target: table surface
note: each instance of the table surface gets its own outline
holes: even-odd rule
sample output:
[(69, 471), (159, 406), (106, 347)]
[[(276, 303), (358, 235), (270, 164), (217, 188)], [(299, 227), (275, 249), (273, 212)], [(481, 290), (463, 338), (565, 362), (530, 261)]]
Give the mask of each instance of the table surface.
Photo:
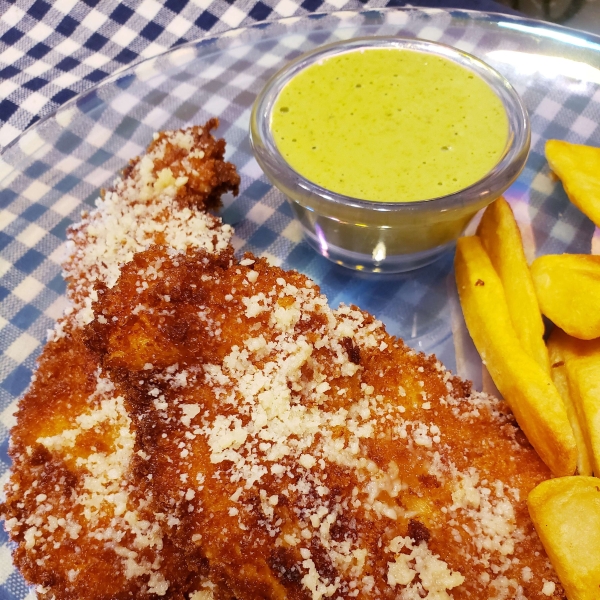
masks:
[(28, 127), (81, 92), (88, 89), (123, 67), (158, 54), (180, 44), (216, 34), (228, 29), (264, 21), (316, 12), (402, 6), (445, 7), (511, 13), (510, 9), (492, 0), (418, 0), (410, 3), (400, 0), (165, 0), (59, 0), (0, 0), (0, 152)]
[[(0, 152), (37, 120), (49, 114), (81, 92), (88, 89), (118, 70), (139, 61), (161, 53), (177, 45), (210, 36), (234, 27), (249, 25), (262, 21), (310, 13), (410, 5), (396, 0), (375, 0), (364, 2), (355, 0), (246, 0), (239, 2), (220, 0), (128, 0), (121, 2), (110, 0), (95, 1), (57, 0), (18, 0), (11, 2), (0, 0)], [(5, 534), (0, 530), (0, 600), (11, 600), (24, 595), (23, 582), (10, 566)], [(446, 7), (512, 13), (510, 9), (491, 0), (431, 0), (409, 4), (437, 8)], [(7, 439), (3, 436), (0, 440), (0, 462), (6, 455)], [(0, 195), (0, 210), (4, 207)], [(11, 586), (5, 585), (10, 576)]]

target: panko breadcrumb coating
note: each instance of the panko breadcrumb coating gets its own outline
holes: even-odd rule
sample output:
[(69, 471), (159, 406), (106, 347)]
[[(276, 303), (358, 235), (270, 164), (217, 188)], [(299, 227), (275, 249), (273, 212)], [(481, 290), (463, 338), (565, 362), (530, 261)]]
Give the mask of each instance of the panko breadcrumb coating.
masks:
[(239, 178), (232, 164), (223, 161), (224, 140), (215, 140), (209, 133), (218, 123), (214, 118), (204, 126), (157, 134), (144, 157), (132, 161), (119, 181), (98, 200), (96, 209), (68, 231), (68, 257), (64, 264), (70, 305), (44, 349), (32, 385), (18, 405), (17, 422), (11, 433), (12, 474), (6, 488), (6, 502), (0, 509), (12, 541), (16, 543), (14, 562), (29, 582), (36, 585), (38, 598), (74, 599), (143, 598), (165, 597), (183, 599), (208, 588), (219, 600), (232, 598), (228, 592), (221, 593), (206, 577), (207, 561), (190, 561), (168, 540), (169, 516), (147, 511), (151, 492), (136, 470), (140, 457), (136, 441), (138, 423), (134, 418), (134, 399), (111, 380), (81, 339), (81, 326), (92, 319), (91, 304), (97, 297), (94, 285), (114, 286), (122, 268), (138, 252), (156, 244), (166, 244), (174, 254), (194, 247), (217, 253), (227, 247), (232, 230), (205, 210), (216, 205), (222, 191), (238, 192)]
[[(111, 189), (105, 191), (97, 201), (97, 208), (89, 214), (83, 212), (81, 221), (68, 230), (67, 257), (64, 263), (64, 274), (67, 281), (67, 294), (73, 306), (70, 310), (69, 321), (80, 327), (92, 319), (90, 304), (96, 297), (93, 285), (98, 282), (112, 287), (118, 279), (121, 266), (132, 260), (133, 256), (155, 244), (164, 245), (177, 251), (185, 251), (189, 248), (203, 248), (211, 252), (218, 252), (227, 248), (233, 229), (205, 211), (217, 205), (221, 194), (230, 191), (237, 195), (240, 179), (232, 164), (223, 161), (225, 140), (215, 140), (209, 132), (218, 125), (218, 119), (211, 119), (202, 127), (196, 126), (186, 129), (156, 134), (145, 155), (132, 161)], [(63, 328), (59, 323), (56, 334), (60, 336)]]
[(38, 596), (44, 598), (109, 598), (148, 597), (164, 594), (167, 588), (169, 545), (163, 534), (166, 518), (160, 518), (153, 512), (149, 520), (144, 513), (148, 498), (142, 480), (135, 479), (131, 468), (138, 457), (135, 453), (135, 431), (123, 392), (100, 370), (96, 359), (81, 342), (80, 336), (76, 333), (49, 344), (41, 357), (35, 380), (19, 406), (18, 423), (11, 435), (11, 453), (14, 462), (4, 512), (9, 533), (18, 544), (13, 559), (27, 580), (38, 584)]
[(238, 263), (229, 244), (231, 229), (208, 212), (223, 191), (237, 192), (240, 178), (223, 158), (224, 143), (211, 137), (214, 119), (202, 127), (158, 134), (145, 155), (133, 161), (92, 212), (70, 230), (65, 272), (71, 306), (50, 337), (30, 389), (20, 402), (10, 450), (14, 463), (0, 512), (15, 546), (14, 562), (44, 600), (160, 598), (191, 600), (452, 599), (527, 600), (565, 596), (535, 533), (525, 506), (527, 493), (550, 474), (519, 431), (504, 403), (473, 392), (434, 358), (418, 354), (387, 334), (380, 321), (354, 307), (331, 309), (313, 281), (295, 272), (286, 272), (250, 255)]
[(314, 283), (298, 273), (269, 266), (265, 260), (247, 255), (239, 264), (228, 251), (216, 257), (199, 251), (175, 256), (159, 247), (135, 256), (112, 289), (100, 289), (94, 311), (99, 317), (85, 328), (88, 346), (101, 357), (102, 368), (137, 401), (134, 418), (139, 424), (140, 472), (148, 475), (149, 510), (171, 515), (170, 540), (192, 560), (208, 560), (210, 581), (231, 590), (238, 600), (350, 598), (367, 599), (545, 599), (551, 586), (557, 599), (565, 596), (529, 519), (525, 501), (529, 491), (550, 474), (519, 430), (506, 406), (452, 376), (435, 358), (416, 353), (386, 333), (380, 321), (354, 307), (342, 306), (332, 311)]

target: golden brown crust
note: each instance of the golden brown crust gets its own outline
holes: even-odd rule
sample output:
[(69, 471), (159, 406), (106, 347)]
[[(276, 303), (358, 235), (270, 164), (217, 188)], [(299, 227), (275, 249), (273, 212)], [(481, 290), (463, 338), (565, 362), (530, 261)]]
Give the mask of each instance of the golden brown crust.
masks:
[[(63, 266), (67, 284), (67, 295), (73, 306), (69, 320), (81, 327), (92, 319), (91, 306), (96, 284), (112, 287), (118, 278), (122, 266), (131, 260), (134, 254), (157, 244), (184, 252), (189, 248), (201, 248), (218, 253), (226, 248), (232, 234), (231, 227), (223, 224), (219, 218), (205, 211), (219, 204), (221, 194), (228, 191), (237, 194), (240, 180), (232, 164), (223, 161), (225, 142), (213, 138), (210, 132), (219, 122), (213, 118), (206, 125), (156, 134), (146, 153), (133, 161), (111, 188), (103, 192), (94, 211), (82, 214), (82, 220), (68, 229), (67, 258)], [(55, 335), (62, 335), (62, 326), (59, 322)]]
[[(223, 162), (224, 140), (215, 140), (210, 133), (219, 123), (213, 118), (205, 126), (158, 134), (145, 155), (129, 164), (121, 181), (105, 193), (95, 210), (69, 230), (69, 256), (65, 268), (71, 306), (59, 322), (43, 352), (32, 385), (20, 402), (9, 451), (14, 463), (0, 514), (15, 545), (14, 562), (28, 581), (36, 585), (39, 598), (76, 599), (101, 599), (166, 597), (182, 599), (213, 584), (207, 579), (208, 563), (196, 557), (190, 561), (185, 549), (175, 548), (169, 537), (168, 514), (160, 515), (147, 509), (152, 493), (144, 466), (139, 467), (138, 423), (134, 418), (139, 395), (132, 386), (123, 388), (113, 382), (102, 369), (98, 357), (83, 344), (80, 327), (93, 317), (90, 307), (97, 287), (110, 287), (134, 252), (159, 242), (175, 248), (202, 247), (211, 253), (226, 247), (232, 230), (204, 211), (218, 204), (220, 195), (226, 191), (238, 192), (239, 178), (232, 164)], [(215, 599), (229, 600), (232, 596), (225, 588), (214, 588)]]
[(555, 598), (563, 592), (533, 529), (524, 503), (528, 492), (549, 475), (502, 403), (472, 390), (433, 358), (417, 354), (386, 333), (380, 321), (352, 306), (332, 310), (311, 280), (296, 272), (286, 272), (250, 255), (238, 263), (228, 245), (231, 230), (203, 211), (217, 204), (216, 196), (224, 190), (238, 191), (239, 178), (223, 158), (224, 143), (209, 136), (215, 120), (201, 128), (158, 135), (145, 156), (133, 162), (99, 207), (71, 231), (71, 253), (66, 268), (73, 311), (63, 319), (43, 353), (35, 380), (20, 404), (10, 452), (15, 463), (1, 512), (16, 548), (15, 562), (43, 599), (165, 598), (211, 600), (390, 598), (442, 600), (542, 598), (542, 581), (556, 582)]
[[(82, 506), (75, 500), (84, 493), (86, 470), (77, 465), (77, 459), (87, 459), (95, 448), (99, 453), (110, 452), (112, 430), (82, 432), (75, 446), (67, 452), (49, 450), (39, 439), (59, 435), (65, 430), (77, 427), (76, 418), (95, 407), (90, 400), (96, 387), (97, 361), (81, 342), (80, 336), (74, 335), (47, 345), (40, 359), (36, 378), (27, 394), (20, 402), (16, 425), (11, 433), (12, 474), (3, 511), (12, 539), (18, 544), (13, 560), (26, 579), (47, 589), (60, 598), (80, 598), (84, 586), (91, 586), (96, 597), (127, 598), (135, 589), (122, 574), (121, 558), (106, 549), (104, 543), (93, 538), (93, 530), (87, 529)], [(95, 528), (106, 527), (110, 514), (101, 516)]]
[[(221, 196), (229, 191), (236, 197), (239, 191), (240, 178), (233, 164), (224, 160), (226, 143), (224, 139), (215, 139), (210, 133), (219, 126), (218, 118), (211, 118), (201, 127), (190, 128), (192, 139), (186, 143), (189, 147), (181, 146), (171, 142), (168, 138), (172, 132), (160, 132), (149, 146), (146, 154), (150, 155), (167, 140), (164, 153), (154, 164), (154, 169), (157, 174), (164, 168), (169, 168), (175, 178), (183, 176), (187, 178), (187, 182), (177, 190), (176, 200), (182, 205), (202, 211), (218, 208), (221, 204)], [(127, 179), (142, 157), (138, 157), (130, 162), (129, 166), (123, 171), (123, 179)]]
[[(504, 404), (479, 394), (470, 394), (469, 386), (447, 373), (435, 358), (417, 354), (389, 335), (373, 317), (352, 307), (331, 311), (305, 276), (268, 266), (265, 260), (247, 256), (239, 265), (228, 252), (217, 258), (194, 253), (170, 258), (157, 247), (139, 255), (123, 271), (118, 286), (101, 294), (94, 311), (103, 314), (107, 323), (92, 322), (85, 331), (91, 348), (103, 355), (103, 365), (125, 387), (134, 385), (139, 396), (140, 444), (148, 458), (145, 468), (152, 472), (153, 510), (172, 512), (179, 521), (171, 534), (176, 545), (190, 555), (209, 559), (211, 580), (226, 582), (239, 600), (259, 598), (316, 598), (328, 593), (340, 598), (396, 598), (406, 582), (405, 597), (416, 598), (428, 589), (431, 598), (442, 598), (444, 589), (454, 598), (542, 598), (543, 579), (557, 583), (557, 598), (563, 592), (532, 527), (525, 504), (527, 493), (550, 474), (520, 434)], [(275, 374), (286, 370), (305, 343), (309, 357), (293, 372), (288, 370), (283, 389)], [(425, 564), (439, 568), (449, 587), (428, 585)], [(159, 262), (161, 275), (142, 291), (138, 277)], [(289, 389), (289, 405), (273, 404), (260, 394)], [(285, 435), (270, 410), (297, 420)], [(409, 582), (404, 571), (390, 568), (408, 561)], [(358, 443), (358, 454), (352, 458), (344, 449)], [(268, 458), (279, 443), (279, 456)], [(223, 442), (235, 431), (236, 441)]]

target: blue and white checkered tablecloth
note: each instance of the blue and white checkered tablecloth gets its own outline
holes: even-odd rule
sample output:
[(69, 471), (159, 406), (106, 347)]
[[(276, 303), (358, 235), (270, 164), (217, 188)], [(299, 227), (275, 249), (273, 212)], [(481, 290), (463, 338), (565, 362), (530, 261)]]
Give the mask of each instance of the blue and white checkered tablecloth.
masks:
[[(87, 90), (52, 116), (43, 119), (13, 143), (0, 157), (0, 486), (9, 468), (8, 437), (16, 401), (27, 387), (46, 334), (65, 304), (60, 262), (66, 227), (78, 219), (80, 210), (93, 204), (99, 192), (132, 157), (142, 152), (155, 130), (202, 122), (212, 115), (221, 118), (220, 134), (228, 140), (228, 159), (236, 164), (243, 180), (239, 197), (226, 197), (223, 218), (235, 226), (235, 249), (265, 255), (285, 267), (298, 269), (318, 281), (333, 306), (342, 301), (356, 304), (382, 318), (390, 330), (418, 349), (435, 352), (447, 365), (482, 385), (481, 370), (472, 369), (472, 350), (457, 307), (450, 254), (427, 268), (408, 275), (375, 277), (352, 273), (325, 260), (307, 246), (283, 196), (269, 184), (252, 157), (248, 140), (248, 122), (251, 103), (268, 77), (287, 60), (319, 44), (358, 35), (399, 34), (441, 41), (479, 55), (507, 76), (521, 94), (530, 112), (533, 132), (532, 151), (525, 170), (507, 195), (520, 223), (529, 255), (566, 251), (585, 252), (598, 247), (598, 234), (591, 222), (569, 203), (560, 185), (551, 178), (542, 152), (545, 140), (552, 137), (600, 146), (600, 71), (594, 66), (600, 60), (600, 40), (527, 20), (459, 11), (377, 10), (310, 15), (312, 8), (337, 9), (335, 0), (297, 3), (287, 0), (239, 5), (216, 2), (202, 10), (192, 2), (85, 3), (62, 1), (51, 6), (43, 0), (9, 5), (0, 18), (0, 24), (12, 26), (0, 36), (0, 43), (11, 44), (22, 54), (3, 67), (1, 115), (7, 116), (1, 129), (6, 146), (26, 125), (82, 90)], [(12, 565), (5, 533), (0, 530), (0, 600), (24, 599), (28, 589)], [(175, 45), (181, 47), (110, 77), (97, 88), (92, 84), (125, 64)], [(50, 31), (44, 20), (52, 12), (62, 16)], [(222, 36), (216, 34), (242, 22), (250, 26)], [(289, 18), (264, 24), (257, 20), (290, 14)]]
[[(345, 9), (356, 10), (410, 4), (403, 0), (127, 0), (0, 0), (0, 151), (29, 126), (83, 91), (88, 89), (119, 69), (143, 59), (155, 56), (173, 47), (232, 29), (281, 18)], [(491, 0), (420, 0), (411, 4), (429, 7), (453, 7), (492, 11), (515, 12)]]

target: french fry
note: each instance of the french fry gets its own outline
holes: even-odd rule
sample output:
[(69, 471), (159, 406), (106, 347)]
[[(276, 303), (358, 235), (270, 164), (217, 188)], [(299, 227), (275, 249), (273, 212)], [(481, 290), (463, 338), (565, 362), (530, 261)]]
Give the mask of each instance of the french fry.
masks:
[(497, 387), (510, 406), (520, 426), (539, 455), (555, 476), (571, 475), (575, 472), (577, 463), (577, 448), (565, 407), (549, 375), (523, 350), (512, 325), (502, 284), (478, 236), (460, 238), (457, 244), (455, 267), (458, 291), (468, 330)]
[(600, 148), (575, 144), (557, 140), (548, 140), (545, 147), (546, 157), (552, 170), (561, 180), (566, 193), (570, 201), (592, 220), (600, 228)]
[(562, 330), (555, 328), (547, 341), (551, 368), (551, 377), (564, 402), (570, 423), (572, 427), (578, 450), (577, 474), (589, 476), (593, 474), (592, 457), (589, 436), (584, 434), (583, 429), (584, 417), (580, 402), (575, 403), (569, 388), (569, 384), (565, 359), (564, 338), (568, 337)]
[(544, 547), (560, 579), (569, 600), (598, 600), (600, 596), (600, 478), (579, 476), (547, 480), (539, 485), (528, 495), (528, 506), (532, 520)]
[(531, 270), (534, 286), (542, 312), (558, 326), (570, 335), (581, 339), (588, 340), (600, 337), (600, 256), (575, 254), (543, 255), (532, 263)]
[(550, 373), (548, 352), (543, 339), (545, 329), (528, 265), (525, 256), (520, 232), (509, 203), (502, 196), (486, 208), (480, 223), (477, 232), (492, 263), (502, 282), (512, 323), (523, 348), (544, 369)]
[(560, 348), (565, 365), (570, 394), (576, 409), (580, 416), (579, 420), (583, 434), (590, 452), (593, 470), (596, 475), (600, 474), (600, 339), (585, 341), (571, 337), (561, 330), (555, 330), (552, 335), (552, 343)]

